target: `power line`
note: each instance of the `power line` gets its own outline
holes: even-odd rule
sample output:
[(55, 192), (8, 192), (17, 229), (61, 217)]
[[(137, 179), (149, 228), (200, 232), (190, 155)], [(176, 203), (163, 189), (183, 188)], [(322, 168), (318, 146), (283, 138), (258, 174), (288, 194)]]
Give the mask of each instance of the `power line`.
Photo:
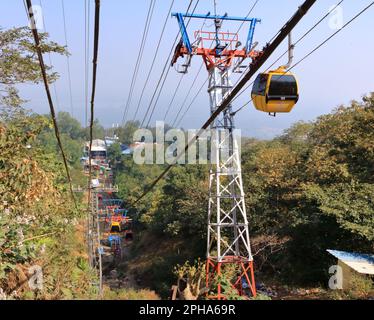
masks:
[[(69, 54), (66, 56), (67, 60), (68, 79), (69, 87), (70, 101), (71, 113), (72, 117), (74, 115), (74, 111), (72, 93), (71, 72), (70, 71), (70, 63)], [(68, 46), (68, 42), (67, 33), (66, 22), (65, 13), (64, 0), (61, 0), (62, 9), (63, 21), (64, 28), (65, 44), (67, 48)]]
[(172, 0), (167, 14), (165, 20), (156, 49), (155, 54), (154, 54), (150, 69), (143, 87), (141, 93), (137, 106), (133, 119), (133, 121), (135, 120), (139, 110), (145, 91), (145, 90), (147, 86), (152, 72), (154, 67), (156, 58), (157, 58), (160, 46), (165, 30), (167, 23), (169, 19), (172, 8), (174, 4), (175, 0)]
[[(174, 42), (171, 48), (168, 58), (166, 59), (164, 67), (153, 94), (145, 115), (141, 123), (141, 126), (143, 126), (145, 121), (148, 116), (149, 111), (151, 110), (151, 111), (147, 125), (148, 126), (151, 120), (156, 106), (162, 91), (168, 75), (170, 71), (170, 68), (168, 68), (169, 63), (169, 59), (170, 59), (173, 53), (173, 50), (176, 44), (179, 37), (179, 33), (178, 33), (175, 38)], [(190, 9), (193, 2), (193, 1), (194, 0), (190, 0), (189, 6), (188, 7), (186, 11), (187, 14)], [(192, 12), (193, 13), (194, 13), (199, 3), (199, 0), (197, 0), (197, 1)], [(157, 90), (159, 90), (158, 95), (154, 104), (153, 103), (155, 97), (156, 96)], [(191, 18), (189, 18), (187, 25), (188, 27), (188, 25), (191, 20)], [(151, 109), (152, 106), (152, 110)]]
[(210, 125), (218, 116), (223, 111), (229, 106), (233, 99), (240, 91), (250, 79), (261, 67), (265, 63), (287, 36), (295, 27), (307, 13), (311, 7), (315, 4), (316, 0), (306, 0), (298, 9), (297, 11), (283, 27), (276, 38), (265, 48), (261, 56), (254, 61), (251, 68), (239, 83), (234, 87), (230, 93), (215, 110), (201, 128), (194, 138), (190, 140), (181, 153), (175, 158), (173, 163), (168, 165), (164, 171), (149, 185), (146, 189), (132, 204), (133, 205), (137, 203), (147, 195), (154, 187), (158, 183), (186, 152), (189, 148)]
[(54, 130), (58, 145), (61, 152), (66, 173), (69, 184), (71, 196), (73, 200), (76, 207), (78, 207), (74, 196), (69, 168), (68, 167), (66, 156), (61, 142), (59, 129), (56, 118), (55, 111), (51, 95), (49, 88), (46, 70), (42, 53), (41, 49), (41, 45), (39, 35), (36, 26), (31, 0), (26, 0), (28, 12), (28, 16), (30, 20), (32, 33), (34, 38), (35, 44), (35, 49), (37, 53), (45, 89), (50, 109), (51, 117), (53, 122)]
[(127, 116), (128, 111), (131, 104), (133, 92), (135, 87), (136, 82), (139, 69), (143, 54), (145, 45), (147, 38), (150, 25), (153, 14), (155, 4), (155, 0), (151, 0), (148, 11), (146, 19), (139, 51), (134, 70), (129, 91), (123, 116), (122, 123), (124, 123)]

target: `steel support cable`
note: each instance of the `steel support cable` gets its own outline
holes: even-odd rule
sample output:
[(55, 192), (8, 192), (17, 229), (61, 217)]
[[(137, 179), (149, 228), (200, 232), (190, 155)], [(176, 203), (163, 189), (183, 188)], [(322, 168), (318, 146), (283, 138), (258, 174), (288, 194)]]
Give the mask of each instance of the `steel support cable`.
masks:
[[(260, 0), (256, 0), (250, 9), (245, 18), (248, 18), (251, 14), (256, 6)], [(245, 21), (242, 21), (242, 22), (237, 31), (236, 34), (238, 34), (245, 23)]]
[[(87, 128), (88, 126), (88, 80), (89, 72), (88, 68), (89, 46), (89, 38), (90, 30), (89, 32), (90, 22), (90, 1), (85, 0), (84, 7), (84, 66), (84, 106), (85, 110), (84, 117), (84, 127)], [(92, 226), (91, 225), (91, 214), (88, 207), (86, 218), (86, 226), (87, 224), (86, 233), (86, 239), (88, 248), (87, 253), (88, 251), (88, 258), (91, 264), (92, 259), (91, 244), (90, 238)], [(89, 202), (91, 200), (89, 196), (88, 198)]]
[(190, 103), (180, 119), (176, 124), (176, 127), (178, 127), (181, 123), (185, 116), (188, 112), (201, 92), (202, 90), (205, 86), (208, 81), (209, 78), (207, 78), (201, 86), (200, 88)]
[[(67, 57), (67, 62), (68, 80), (69, 86), (70, 104), (72, 117), (74, 115), (74, 111), (72, 93), (72, 84), (71, 79), (70, 62), (70, 58), (68, 54)], [(68, 47), (68, 43), (67, 32), (66, 24), (65, 11), (64, 0), (61, 0), (62, 10), (63, 19), (64, 31), (65, 43), (66, 47)]]
[[(156, 106), (160, 96), (167, 77), (170, 71), (170, 69), (168, 69), (169, 59), (172, 57), (173, 51), (179, 37), (179, 33), (178, 33), (175, 38), (174, 42), (171, 48), (168, 58), (166, 59), (164, 67), (155, 89), (152, 96), (151, 100), (149, 104), (145, 115), (141, 123), (141, 126), (143, 126), (147, 118), (152, 105), (153, 104), (154, 104), (147, 124), (147, 127), (150, 122), (154, 112)], [(196, 9), (199, 2), (199, 0), (197, 0), (197, 1), (192, 12), (192, 14), (194, 13)], [(191, 0), (189, 5), (186, 11), (187, 14), (193, 2), (193, 0)], [(155, 103), (153, 102), (158, 90), (159, 90), (159, 92)], [(187, 23), (187, 27), (191, 19), (191, 18), (190, 17)], [(163, 79), (164, 77), (165, 75), (165, 79)], [(161, 83), (161, 88), (160, 86)]]
[(182, 110), (186, 104), (189, 96), (192, 90), (195, 85), (199, 75), (204, 65), (204, 62), (202, 62), (198, 71), (194, 78), (188, 91), (187, 94), (184, 99), (178, 110), (178, 111), (173, 121), (171, 126), (174, 127), (175, 124), (178, 119), (179, 116)]
[(94, 29), (94, 38), (93, 57), (92, 66), (93, 64), (92, 73), (92, 81), (90, 109), (89, 137), (89, 180), (88, 178), (89, 202), (90, 200), (91, 189), (92, 169), (91, 161), (92, 159), (91, 154), (93, 138), (93, 134), (94, 112), (94, 108), (96, 89), (97, 67), (98, 50), (99, 40), (100, 15), (100, 0), (95, 0), (95, 6)]
[[(202, 62), (198, 71), (186, 95), (173, 121), (171, 126), (174, 127), (175, 124), (183, 108), (186, 104), (188, 98), (193, 88), (204, 65), (204, 62)], [(165, 122), (167, 115), (169, 112), (172, 105), (172, 103), (174, 99), (172, 99), (172, 101), (169, 106), (166, 112), (164, 119)], [(200, 28), (201, 31), (203, 27), (204, 27), (207, 19), (205, 18)]]
[[(346, 0), (342, 0), (325, 15), (314, 25), (296, 41), (293, 45), (294, 47), (298, 44), (308, 35), (319, 25), (334, 11), (337, 7), (345, 1)], [(264, 72), (266, 72), (272, 68), (276, 63), (288, 53), (288, 50), (287, 50), (277, 58)], [(242, 95), (247, 89), (253, 85), (254, 81), (253, 81), (243, 89), (233, 100), (234, 101)], [(234, 115), (240, 111), (245, 107), (250, 104), (253, 100), (251, 99), (242, 106), (237, 110), (233, 112), (233, 116)]]
[[(53, 91), (55, 96), (56, 104), (57, 111), (61, 110), (60, 107), (59, 98), (57, 92), (56, 83), (54, 82), (52, 83)], [(53, 64), (51, 54), (52, 53), (48, 52), (48, 60), (50, 65), (52, 66)], [(43, 19), (44, 29), (46, 33), (47, 31), (47, 26), (46, 28), (45, 17), (43, 13)], [(40, 6), (44, 13), (43, 7), (42, 0), (39, 0), (39, 2)], [(28, 16), (28, 12), (26, 4), (24, 3), (25, 5), (26, 13)]]
[(164, 122), (170, 110), (172, 105), (173, 105), (174, 101), (180, 86), (183, 79), (184, 74), (183, 73), (180, 77), (179, 81), (173, 95), (171, 100), (168, 106), (164, 116), (163, 120)]
[(148, 35), (150, 25), (153, 14), (155, 4), (156, 0), (151, 0), (148, 10), (144, 27), (138, 55), (133, 73), (129, 91), (123, 116), (122, 121), (122, 123), (124, 123), (132, 100), (133, 93), (135, 86), (138, 73), (144, 50), (145, 45)]
[(146, 80), (143, 86), (139, 100), (136, 109), (133, 119), (134, 122), (135, 120), (137, 115), (145, 92), (145, 90), (149, 82), (151, 74), (153, 70), (155, 63), (156, 58), (157, 58), (161, 43), (166, 27), (168, 21), (171, 13), (172, 8), (174, 4), (175, 0), (172, 0), (167, 14), (164, 23), (156, 49), (151, 65), (151, 66), (147, 75)]
[[(293, 44), (293, 48), (294, 47), (298, 44), (308, 35), (319, 25), (339, 6), (346, 0), (342, 0), (336, 5), (326, 14), (302, 36)], [(287, 50), (275, 60), (264, 72), (267, 72), (271, 68), (282, 58), (288, 53), (288, 50)], [(235, 97), (233, 101), (234, 101), (238, 98), (252, 85), (253, 85), (254, 81), (253, 81), (248, 85)], [(248, 70), (249, 66), (248, 68), (245, 70)], [(249, 103), (245, 104), (248, 105)]]
[(305, 1), (283, 27), (273, 42), (269, 43), (263, 52), (263, 54), (255, 60), (251, 66), (251, 68), (245, 75), (241, 81), (234, 87), (230, 93), (215, 110), (201, 128), (194, 138), (191, 139), (185, 147), (183, 152), (182, 152), (175, 158), (173, 163), (168, 165), (165, 169), (145, 190), (131, 205), (134, 205), (144, 198), (168, 172), (186, 152), (189, 148), (210, 125), (218, 116), (223, 111), (229, 106), (233, 99), (253, 76), (269, 58), (288, 35), (306, 14), (309, 10), (316, 2), (316, 0), (305, 0)]
[(73, 191), (71, 177), (68, 165), (67, 160), (62, 144), (54, 107), (49, 87), (47, 75), (40, 43), (40, 39), (36, 26), (31, 0), (26, 0), (28, 12), (28, 16), (30, 20), (31, 25), (31, 29), (34, 39), (35, 43), (35, 47), (37, 54), (44, 84), (45, 89), (50, 109), (51, 117), (53, 122), (54, 130), (58, 145), (61, 152), (66, 173), (69, 185), (71, 196), (77, 209), (77, 203)]
[[(202, 63), (199, 70), (195, 77), (194, 81), (191, 86), (186, 97), (183, 102), (173, 122), (172, 127), (178, 127), (192, 106), (206, 84), (209, 79), (209, 77), (207, 77), (205, 81), (202, 84), (199, 89), (194, 96), (179, 120), (178, 119), (179, 116), (184, 106), (186, 105), (187, 99), (204, 65), (204, 61)], [(211, 47), (214, 42), (214, 40), (212, 40), (212, 42), (210, 46)]]
[[(153, 103), (153, 107), (146, 126), (148, 127), (149, 124), (151, 120), (162, 91), (169, 73), (170, 72), (170, 68), (168, 68), (169, 62), (171, 58), (173, 53), (173, 49), (175, 46), (179, 37), (179, 33), (178, 33), (175, 38), (174, 42), (172, 46), (168, 57), (166, 61), (161, 75), (158, 82), (150, 103), (147, 109), (146, 115), (144, 117), (142, 121), (141, 126), (143, 126), (146, 119), (148, 115), (148, 113)], [(197, 1), (192, 12), (192, 14), (194, 13), (199, 3), (199, 0), (197, 0)], [(192, 4), (193, 0), (191, 0), (191, 1), (186, 11), (187, 14)], [(158, 88), (159, 90), (155, 102), (153, 102), (154, 99), (156, 95)], [(190, 17), (186, 25), (188, 26), (191, 20), (191, 18)], [(183, 78), (183, 74), (182, 77), (180, 78)], [(162, 80), (162, 85), (161, 83)]]
[[(181, 111), (181, 110), (184, 106), (191, 90), (194, 85), (197, 78), (202, 69), (203, 64), (205, 63), (203, 62), (196, 76), (194, 81), (191, 86), (185, 100), (184, 101), (180, 109), (179, 110), (177, 115), (173, 123), (172, 128), (176, 122), (176, 126), (179, 126), (181, 122), (182, 121), (194, 102), (199, 94), (200, 94), (208, 79), (207, 78), (193, 98), (192, 101), (187, 108), (183, 114), (180, 120), (177, 122), (177, 119)], [(260, 0), (256, 0), (250, 9), (246, 16), (246, 18), (248, 18)], [(244, 21), (243, 21), (239, 27), (236, 33), (237, 35), (245, 23)]]
[(90, 34), (90, 2), (89, 0), (85, 0), (85, 90), (85, 127), (88, 127), (88, 86), (89, 70), (88, 66), (89, 62)]
[[(89, 152), (89, 166), (88, 189), (88, 214), (92, 216), (92, 219), (97, 219), (97, 211), (95, 216), (92, 215), (94, 210), (92, 203), (92, 192), (91, 188), (92, 178), (92, 163), (91, 165), (92, 158), (91, 154), (93, 138), (94, 109), (95, 98), (96, 90), (97, 65), (99, 42), (100, 18), (100, 0), (95, 0), (94, 30), (94, 39), (92, 68), (92, 89), (90, 107), (90, 126), (89, 133), (90, 131)], [(102, 295), (102, 272), (101, 253), (98, 250), (99, 261), (99, 294)], [(97, 234), (98, 247), (97, 249), (99, 250), (100, 245), (99, 232), (100, 231), (96, 230)], [(88, 227), (91, 228), (95, 226), (93, 225)], [(98, 229), (98, 222), (96, 221)], [(90, 230), (91, 232), (94, 230)]]

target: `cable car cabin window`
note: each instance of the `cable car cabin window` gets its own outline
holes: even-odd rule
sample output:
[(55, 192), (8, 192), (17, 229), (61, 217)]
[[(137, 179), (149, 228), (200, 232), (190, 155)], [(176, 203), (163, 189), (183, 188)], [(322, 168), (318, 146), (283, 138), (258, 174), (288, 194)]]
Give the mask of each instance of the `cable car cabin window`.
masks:
[(252, 94), (259, 95), (263, 95), (264, 97), (265, 93), (268, 79), (268, 74), (261, 74), (259, 75), (258, 75), (254, 83), (253, 87)]
[(111, 228), (111, 232), (115, 233), (119, 233), (120, 232), (120, 228), (117, 226), (112, 226)]
[(297, 83), (295, 77), (291, 75), (273, 75), (271, 79), (269, 88), (268, 97), (270, 99), (280, 99), (283, 97), (289, 100), (293, 99), (297, 100), (298, 95), (297, 90)]

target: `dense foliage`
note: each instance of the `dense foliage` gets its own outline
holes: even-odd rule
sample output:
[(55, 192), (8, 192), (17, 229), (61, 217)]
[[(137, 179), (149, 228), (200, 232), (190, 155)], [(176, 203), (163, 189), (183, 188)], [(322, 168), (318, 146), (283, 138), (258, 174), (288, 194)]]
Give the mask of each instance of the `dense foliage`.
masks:
[[(319, 117), (316, 121), (308, 123), (301, 122), (294, 125), (278, 137), (270, 141), (247, 140), (243, 145), (242, 156), (243, 176), (253, 249), (255, 255), (256, 271), (260, 278), (275, 278), (288, 284), (327, 286), (328, 268), (334, 262), (325, 249), (336, 249), (360, 252), (372, 252), (374, 248), (374, 206), (372, 197), (374, 193), (374, 94), (364, 98), (362, 102), (353, 102), (350, 106), (337, 108), (333, 113)], [(173, 278), (170, 270), (171, 264), (180, 263), (185, 257), (192, 261), (195, 257), (204, 257), (205, 247), (207, 196), (207, 166), (186, 165), (175, 167), (161, 183), (142, 201), (135, 208), (144, 233), (152, 233), (160, 242), (174, 241), (173, 253), (165, 249), (163, 260), (154, 256), (154, 267), (165, 275), (156, 274), (149, 280), (158, 290), (166, 285), (157, 281), (162, 277), (169, 282)], [(163, 166), (151, 165), (134, 165), (131, 158), (121, 157), (118, 151), (112, 153), (116, 164), (116, 182), (120, 185), (121, 195), (131, 203), (146, 187), (161, 170)], [(136, 256), (148, 251), (145, 244), (134, 248)], [(143, 271), (150, 272), (152, 265)]]
[[(270, 141), (247, 140), (242, 147), (242, 169), (256, 271), (259, 279), (274, 278), (286, 284), (327, 284), (327, 268), (334, 262), (325, 249), (335, 249), (359, 252), (374, 252), (374, 93), (346, 107), (342, 106), (310, 123), (296, 123), (282, 135)], [(87, 264), (84, 245), (83, 210), (75, 209), (69, 194), (65, 176), (50, 117), (27, 112), (22, 106), (26, 102), (20, 97), (16, 88), (19, 83), (39, 83), (41, 79), (30, 32), (26, 27), (0, 31), (0, 264), (0, 298), (85, 298), (96, 297), (92, 285), (94, 276)], [(191, 274), (200, 282), (201, 274), (187, 262), (205, 256), (208, 165), (189, 165), (177, 166), (141, 201), (133, 205), (134, 201), (164, 169), (164, 165), (136, 165), (130, 155), (122, 155), (120, 144), (113, 144), (109, 149), (110, 163), (114, 170), (116, 184), (135, 221), (136, 233), (129, 266), (144, 282), (143, 286), (150, 286), (166, 297), (175, 275)], [(88, 130), (66, 112), (60, 112), (57, 119), (74, 184), (83, 185), (88, 182), (83, 175), (79, 161), (84, 141), (88, 140)], [(139, 127), (139, 122), (129, 122), (123, 127), (110, 129), (125, 145), (131, 145), (133, 133)], [(43, 267), (44, 289), (32, 292), (27, 285), (30, 276), (29, 269), (36, 265)], [(42, 52), (49, 53), (68, 54), (65, 48), (48, 40), (48, 34), (41, 34)], [(96, 119), (94, 126), (94, 138), (104, 138), (104, 129)], [(134, 297), (135, 292), (117, 293), (108, 291), (108, 297)], [(47, 65), (49, 81), (54, 81), (59, 76)], [(190, 294), (197, 296), (195, 283), (190, 282)], [(173, 273), (175, 265), (185, 266), (180, 269)]]

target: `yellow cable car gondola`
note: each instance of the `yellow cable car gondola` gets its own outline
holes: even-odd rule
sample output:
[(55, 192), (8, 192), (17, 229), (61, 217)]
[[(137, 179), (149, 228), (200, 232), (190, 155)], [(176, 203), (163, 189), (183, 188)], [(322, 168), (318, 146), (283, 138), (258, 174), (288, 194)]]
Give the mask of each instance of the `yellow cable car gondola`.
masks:
[(296, 77), (291, 73), (286, 71), (285, 67), (281, 67), (276, 70), (264, 73), (260, 73), (257, 77), (254, 83), (251, 96), (255, 107), (258, 110), (269, 113), (285, 113), (290, 112), (297, 102), (299, 98), (298, 85)]

